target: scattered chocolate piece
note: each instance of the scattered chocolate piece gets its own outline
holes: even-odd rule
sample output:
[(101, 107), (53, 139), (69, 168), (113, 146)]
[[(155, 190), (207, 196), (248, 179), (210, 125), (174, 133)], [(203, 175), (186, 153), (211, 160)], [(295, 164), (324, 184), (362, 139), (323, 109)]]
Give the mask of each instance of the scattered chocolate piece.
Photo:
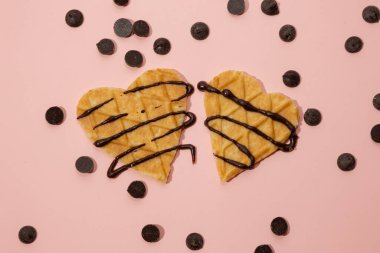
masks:
[(354, 156), (352, 154), (348, 153), (343, 153), (338, 157), (337, 162), (338, 167), (343, 171), (349, 171), (353, 170), (356, 166), (356, 160)]
[(282, 26), (279, 32), (279, 35), (282, 40), (286, 42), (290, 42), (294, 40), (296, 37), (296, 30), (294, 26), (290, 25), (286, 25)]
[(133, 27), (133, 31), (137, 36), (142, 37), (148, 37), (150, 32), (150, 28), (148, 23), (146, 21), (142, 20), (137, 20), (139, 21), (134, 22)]
[(96, 45), (99, 52), (104, 55), (110, 55), (114, 54), (115, 50), (115, 45), (113, 41), (109, 39), (101, 39)]
[(265, 244), (266, 245), (261, 245), (256, 248), (254, 252), (255, 253), (271, 253), (273, 252), (270, 246)]
[(130, 195), (134, 198), (144, 198), (146, 193), (146, 188), (144, 183), (140, 181), (133, 181), (129, 186), (127, 190)]
[(114, 0), (114, 2), (116, 5), (123, 6), (127, 6), (129, 2), (129, 0)]
[(285, 72), (283, 76), (283, 82), (286, 86), (291, 87), (296, 87), (300, 84), (301, 78), (298, 72), (297, 72), (293, 70), (288, 70), (290, 71)]
[(242, 15), (245, 11), (245, 0), (229, 0), (227, 6), (227, 8), (230, 14), (235, 15)]
[(378, 124), (374, 126), (371, 131), (371, 137), (374, 142), (379, 143), (380, 143), (380, 124)]
[(261, 4), (261, 9), (264, 14), (272, 16), (280, 14), (279, 13), (278, 3), (274, 0), (263, 0)]
[(65, 20), (68, 26), (69, 25), (71, 27), (77, 27), (81, 26), (84, 20), (84, 16), (83, 15), (79, 10), (74, 9), (69, 11), (68, 11), (65, 17)]
[(143, 56), (139, 51), (133, 50), (131, 50), (127, 52), (125, 56), (125, 61), (128, 66), (133, 67), (141, 67), (143, 64)]
[(64, 118), (64, 114), (63, 110), (59, 107), (57, 106), (53, 106), (48, 109), (45, 114), (45, 118), (48, 123), (52, 125), (59, 125), (63, 122)]
[(34, 242), (37, 236), (37, 232), (35, 228), (31, 226), (23, 226), (19, 231), (18, 236), (20, 241), (26, 244), (29, 244)]
[(315, 126), (319, 124), (321, 122), (322, 118), (320, 111), (314, 108), (309, 108), (311, 109), (307, 109), (304, 115), (304, 119), (305, 123), (311, 126)]
[(373, 106), (378, 110), (380, 110), (380, 93), (376, 95), (375, 95), (373, 99)]
[(191, 28), (191, 34), (194, 39), (199, 40), (205, 40), (209, 35), (209, 28), (206, 23), (200, 22), (196, 22), (198, 23), (193, 24)]
[(189, 249), (194, 250), (199, 250), (203, 248), (204, 244), (204, 240), (202, 236), (198, 233), (192, 233), (188, 235), (186, 239), (186, 244)]
[(276, 217), (276, 218), (272, 220), (271, 225), (271, 229), (273, 233), (279, 236), (283, 236), (287, 234), (288, 230), (288, 226), (287, 222), (284, 218), (280, 217)]
[(141, 234), (144, 240), (148, 242), (155, 242), (159, 241), (160, 237), (160, 232), (159, 228), (155, 225), (151, 224), (147, 224), (149, 225), (144, 226), (142, 230)]
[(81, 156), (83, 157), (79, 157), (76, 161), (75, 166), (78, 171), (82, 173), (92, 173), (94, 170), (94, 162), (91, 157), (85, 156)]
[(171, 44), (169, 40), (165, 38), (158, 38), (154, 43), (153, 48), (155, 53), (156, 53), (160, 55), (165, 55), (169, 53), (171, 49)]
[(351, 36), (353, 37), (348, 38), (345, 43), (345, 49), (350, 53), (355, 53), (359, 52), (362, 48), (363, 46), (363, 42), (360, 38), (356, 36)]
[(133, 31), (133, 26), (131, 21), (127, 19), (123, 18), (119, 18), (114, 24), (114, 31), (117, 36), (126, 38), (131, 36)]
[(380, 11), (378, 7), (374, 6), (368, 6), (363, 9), (362, 16), (365, 21), (369, 23), (378, 23), (380, 18)]

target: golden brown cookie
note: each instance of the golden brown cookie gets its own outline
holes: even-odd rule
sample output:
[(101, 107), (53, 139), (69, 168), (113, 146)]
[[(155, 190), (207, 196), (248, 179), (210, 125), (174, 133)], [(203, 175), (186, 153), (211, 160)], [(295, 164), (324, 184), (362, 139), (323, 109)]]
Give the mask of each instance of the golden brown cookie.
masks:
[(285, 151), (289, 151), (293, 150), (297, 140), (296, 131), (299, 119), (299, 113), (298, 108), (294, 101), (282, 94), (278, 93), (266, 93), (257, 79), (243, 72), (235, 71), (227, 71), (218, 75), (208, 84), (204, 82), (199, 83), (198, 87), (201, 91), (205, 91), (205, 102), (206, 112), (208, 117), (205, 124), (211, 131), (212, 148), (216, 157), (217, 167), (221, 180), (228, 181), (235, 177), (246, 169), (253, 169), (255, 164), (272, 154), (279, 149)]
[[(194, 149), (185, 145), (179, 145), (182, 129), (191, 126), (195, 120), (195, 116), (187, 110), (187, 97), (193, 92), (193, 87), (185, 82), (178, 72), (168, 69), (157, 69), (145, 72), (131, 84), (127, 90), (116, 88), (98, 88), (89, 91), (81, 98), (77, 106), (77, 112), (78, 120), (88, 136), (97, 146), (102, 148), (114, 157), (120, 157), (120, 159), (115, 159), (108, 172), (108, 177), (115, 177), (125, 170), (131, 167), (144, 174), (155, 178), (166, 183), (169, 176), (172, 162), (178, 149), (191, 149), (193, 155)], [(122, 170), (118, 170), (117, 166), (121, 166), (127, 164)], [(119, 160), (122, 164), (118, 165)]]

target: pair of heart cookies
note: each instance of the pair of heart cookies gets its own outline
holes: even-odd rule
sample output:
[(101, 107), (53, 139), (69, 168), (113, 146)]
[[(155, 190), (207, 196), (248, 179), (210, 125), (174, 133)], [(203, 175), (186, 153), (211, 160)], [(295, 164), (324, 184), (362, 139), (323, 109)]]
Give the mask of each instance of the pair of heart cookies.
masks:
[[(114, 177), (131, 168), (166, 183), (171, 173), (171, 164), (178, 150), (190, 150), (194, 163), (196, 148), (190, 144), (180, 144), (181, 132), (195, 123), (196, 116), (187, 110), (187, 99), (194, 91), (194, 87), (185, 81), (183, 77), (175, 71), (170, 69), (158, 69), (145, 72), (131, 84), (127, 90), (115, 88), (99, 88), (91, 90), (82, 96), (77, 106), (77, 118), (88, 136), (96, 145), (115, 157), (106, 174), (110, 177)], [(198, 90), (205, 92), (205, 105), (207, 116), (205, 126), (210, 130), (212, 145), (217, 162), (217, 167), (221, 180), (228, 181), (235, 177), (243, 171), (253, 169), (257, 163), (278, 150), (287, 152), (293, 150), (296, 144), (296, 130), (299, 118), (298, 108), (294, 101), (279, 93), (266, 94), (258, 80), (242, 72), (232, 71), (226, 71), (215, 77), (210, 83), (202, 82), (198, 83)]]

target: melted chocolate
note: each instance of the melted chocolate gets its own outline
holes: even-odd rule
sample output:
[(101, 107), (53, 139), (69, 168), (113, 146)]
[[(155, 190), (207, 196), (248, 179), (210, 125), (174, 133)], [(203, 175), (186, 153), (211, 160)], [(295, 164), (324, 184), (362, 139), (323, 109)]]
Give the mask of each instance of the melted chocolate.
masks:
[(166, 84), (173, 85), (178, 85), (185, 86), (186, 90), (185, 94), (175, 99), (171, 100), (172, 101), (178, 101), (186, 97), (191, 95), (194, 91), (194, 87), (190, 84), (182, 81), (166, 81), (162, 82), (158, 82), (151, 84), (137, 87), (133, 89), (125, 91), (124, 94), (135, 93), (135, 92), (151, 88)]
[(210, 122), (219, 119), (228, 121), (241, 126), (255, 133), (276, 146), (281, 150), (285, 152), (289, 152), (294, 150), (297, 142), (296, 127), (291, 124), (287, 119), (280, 115), (276, 113), (258, 108), (254, 106), (249, 102), (242, 99), (237, 98), (230, 90), (226, 89), (221, 91), (205, 82), (198, 82), (198, 88), (200, 91), (214, 93), (221, 95), (237, 104), (242, 107), (247, 111), (259, 113), (270, 118), (275, 121), (280, 122), (288, 128), (290, 132), (289, 143), (282, 143), (275, 140), (261, 131), (255, 127), (231, 118), (226, 116), (219, 115), (211, 116), (206, 119), (204, 123), (207, 128), (211, 131), (230, 141), (242, 152), (249, 158), (250, 164), (247, 165), (231, 159), (214, 154), (218, 158), (232, 165), (241, 169), (253, 169), (255, 163), (255, 159), (254, 157), (247, 147), (216, 129), (210, 126)]
[(163, 154), (176, 150), (183, 150), (187, 149), (191, 151), (192, 159), (193, 163), (195, 162), (196, 150), (195, 146), (194, 146), (190, 144), (179, 145), (166, 149), (157, 152), (136, 160), (130, 163), (124, 165), (116, 169), (115, 168), (119, 160), (120, 159), (144, 146), (145, 146), (145, 144), (141, 144), (141, 145), (136, 146), (129, 149), (120, 154), (114, 159), (109, 168), (107, 172), (107, 176), (110, 178), (114, 178), (116, 177), (123, 172), (129, 169), (142, 163), (155, 158)]
[(80, 119), (86, 117), (103, 106), (107, 104), (113, 100), (113, 98), (112, 98), (110, 99), (109, 99), (104, 102), (93, 107), (88, 109), (82, 113), (82, 114), (77, 117), (77, 119)]
[(195, 123), (196, 119), (196, 117), (194, 113), (183, 111), (179, 111), (175, 112), (171, 112), (149, 120), (142, 122), (120, 132), (109, 137), (98, 140), (93, 143), (97, 147), (102, 147), (106, 145), (112, 141), (119, 138), (124, 135), (133, 131), (150, 123), (155, 122), (170, 116), (178, 115), (183, 114), (190, 118), (186, 121), (185, 121), (179, 126), (172, 129), (171, 129), (162, 135), (154, 138), (150, 141), (154, 141), (164, 137), (178, 130), (187, 128), (191, 126)]
[(93, 127), (93, 129), (95, 129), (106, 124), (110, 123), (119, 119), (128, 115), (128, 113), (124, 113), (120, 114), (111, 116), (105, 120)]

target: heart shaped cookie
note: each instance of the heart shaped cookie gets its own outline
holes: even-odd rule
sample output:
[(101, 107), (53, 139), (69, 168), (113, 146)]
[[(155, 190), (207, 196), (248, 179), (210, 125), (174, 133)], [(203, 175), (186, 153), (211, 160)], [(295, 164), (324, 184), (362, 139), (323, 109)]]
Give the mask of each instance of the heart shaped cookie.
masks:
[[(187, 110), (186, 98), (194, 92), (193, 86), (185, 82), (181, 76), (176, 71), (168, 69), (158, 69), (145, 72), (131, 84), (127, 90), (116, 88), (99, 88), (88, 91), (79, 101), (77, 108), (77, 118), (88, 136), (93, 142), (95, 146), (102, 148), (108, 153), (115, 157), (108, 170), (107, 175), (112, 178), (117, 176), (124, 171), (132, 167), (138, 171), (162, 181), (167, 182), (171, 169), (171, 164), (178, 149), (188, 149), (192, 152), (193, 163), (195, 158), (195, 147), (191, 145), (179, 145), (182, 129), (189, 127), (195, 123), (195, 115)], [(117, 168), (118, 161), (125, 164)]]
[(245, 73), (236, 71), (226, 71), (215, 77), (210, 83), (202, 82), (198, 83), (198, 89), (205, 92), (205, 103), (206, 113), (208, 117), (205, 122), (206, 127), (211, 131), (211, 138), (214, 154), (217, 158), (217, 166), (220, 178), (224, 181), (229, 181), (245, 170), (253, 169), (257, 163), (275, 152), (275, 151), (280, 150), (287, 152), (292, 151), (295, 147), (297, 138), (296, 131), (299, 119), (299, 113), (298, 108), (294, 101), (282, 94), (276, 93), (267, 94), (262, 88), (260, 82), (253, 77)]

